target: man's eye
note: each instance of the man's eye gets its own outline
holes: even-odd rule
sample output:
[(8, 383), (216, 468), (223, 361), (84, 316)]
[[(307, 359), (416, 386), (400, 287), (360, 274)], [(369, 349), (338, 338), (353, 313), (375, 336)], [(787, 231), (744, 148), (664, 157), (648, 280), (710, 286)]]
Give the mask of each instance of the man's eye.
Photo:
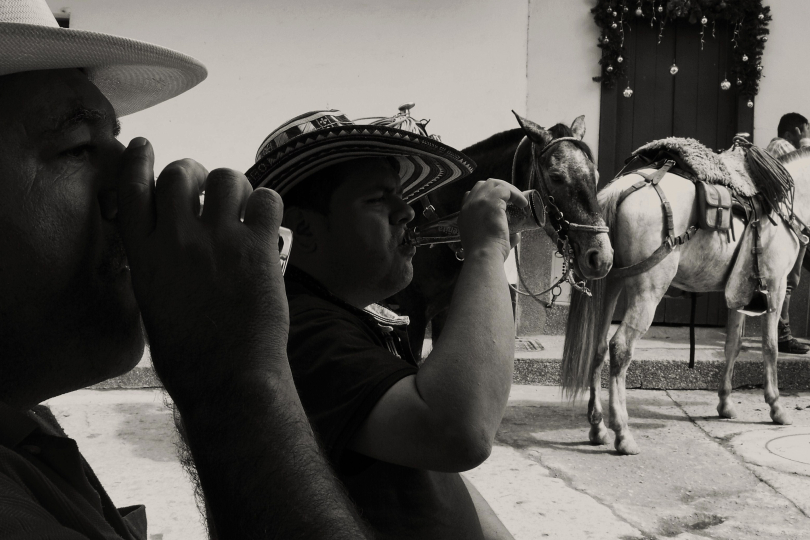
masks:
[(63, 155), (74, 159), (78, 159), (86, 157), (93, 149), (93, 145), (86, 144), (75, 147), (69, 149), (64, 152), (63, 151)]

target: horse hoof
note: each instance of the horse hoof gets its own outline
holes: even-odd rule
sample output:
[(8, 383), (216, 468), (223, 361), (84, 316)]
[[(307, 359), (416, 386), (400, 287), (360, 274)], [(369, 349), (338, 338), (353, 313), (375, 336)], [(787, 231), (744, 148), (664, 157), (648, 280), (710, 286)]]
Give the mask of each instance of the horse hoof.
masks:
[(615, 448), (618, 453), (624, 455), (636, 455), (640, 453), (640, 450), (638, 446), (631, 435), (626, 435), (622, 436), (618, 435), (617, 434), (615, 442)]
[(605, 445), (609, 443), (608, 436), (608, 431), (605, 427), (603, 423), (598, 424), (600, 425), (592, 426), (589, 433), (589, 440), (592, 445)]
[(791, 418), (787, 411), (781, 407), (777, 407), (779, 408), (772, 409), (770, 413), (771, 418), (774, 423), (782, 425), (790, 425), (793, 423)]
[(734, 408), (728, 401), (718, 404), (717, 409), (718, 414), (721, 418), (732, 419), (736, 418), (737, 416), (736, 410)]

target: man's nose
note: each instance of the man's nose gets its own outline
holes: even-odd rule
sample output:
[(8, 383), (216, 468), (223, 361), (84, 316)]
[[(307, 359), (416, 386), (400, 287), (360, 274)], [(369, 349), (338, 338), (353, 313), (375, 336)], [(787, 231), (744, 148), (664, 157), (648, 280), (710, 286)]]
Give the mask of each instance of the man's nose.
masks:
[(415, 212), (411, 206), (400, 198), (397, 198), (397, 207), (394, 213), (393, 217), (396, 224), (400, 224), (404, 225), (412, 221), (415, 216)]
[(98, 196), (99, 204), (102, 216), (106, 219), (111, 221), (116, 218), (118, 209), (117, 191), (117, 187), (120, 175), (121, 158), (125, 149), (123, 144), (116, 140), (106, 148), (102, 166), (100, 168), (99, 174), (101, 175)]

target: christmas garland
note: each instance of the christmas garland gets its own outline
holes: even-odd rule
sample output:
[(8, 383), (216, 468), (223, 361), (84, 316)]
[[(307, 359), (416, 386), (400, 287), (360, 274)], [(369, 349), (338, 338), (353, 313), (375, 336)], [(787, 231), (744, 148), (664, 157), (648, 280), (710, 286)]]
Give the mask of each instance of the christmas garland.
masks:
[[(750, 99), (757, 95), (762, 69), (761, 58), (769, 31), (767, 27), (771, 20), (770, 7), (763, 5), (761, 0), (600, 0), (591, 11), (601, 31), (598, 45), (604, 53), (600, 61), (602, 75), (593, 79), (608, 88), (612, 88), (617, 80), (626, 77), (627, 63), (625, 58), (624, 33), (633, 18), (640, 18), (658, 24), (660, 37), (668, 20), (685, 17), (691, 24), (701, 24), (701, 41), (707, 32), (712, 32), (716, 20), (721, 19), (729, 21), (733, 28), (732, 40), (734, 44), (730, 73), (740, 93)], [(730, 85), (725, 80), (722, 86), (725, 91)], [(673, 76), (678, 70), (672, 70)]]

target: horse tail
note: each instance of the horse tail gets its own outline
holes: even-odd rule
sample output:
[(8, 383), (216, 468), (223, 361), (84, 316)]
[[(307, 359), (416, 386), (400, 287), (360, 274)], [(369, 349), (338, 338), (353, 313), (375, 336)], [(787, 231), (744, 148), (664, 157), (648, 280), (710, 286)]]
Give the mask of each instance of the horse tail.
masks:
[[(593, 295), (590, 297), (572, 288), (572, 298), (568, 315), (561, 367), (561, 383), (565, 396), (575, 400), (582, 391), (590, 387), (590, 372), (598, 344), (600, 330), (603, 326), (604, 310), (607, 277), (599, 280), (588, 281), (587, 285)], [(609, 227), (611, 243), (615, 243), (613, 234), (619, 196), (624, 191), (614, 184), (610, 184), (601, 190), (597, 195), (605, 223)]]

